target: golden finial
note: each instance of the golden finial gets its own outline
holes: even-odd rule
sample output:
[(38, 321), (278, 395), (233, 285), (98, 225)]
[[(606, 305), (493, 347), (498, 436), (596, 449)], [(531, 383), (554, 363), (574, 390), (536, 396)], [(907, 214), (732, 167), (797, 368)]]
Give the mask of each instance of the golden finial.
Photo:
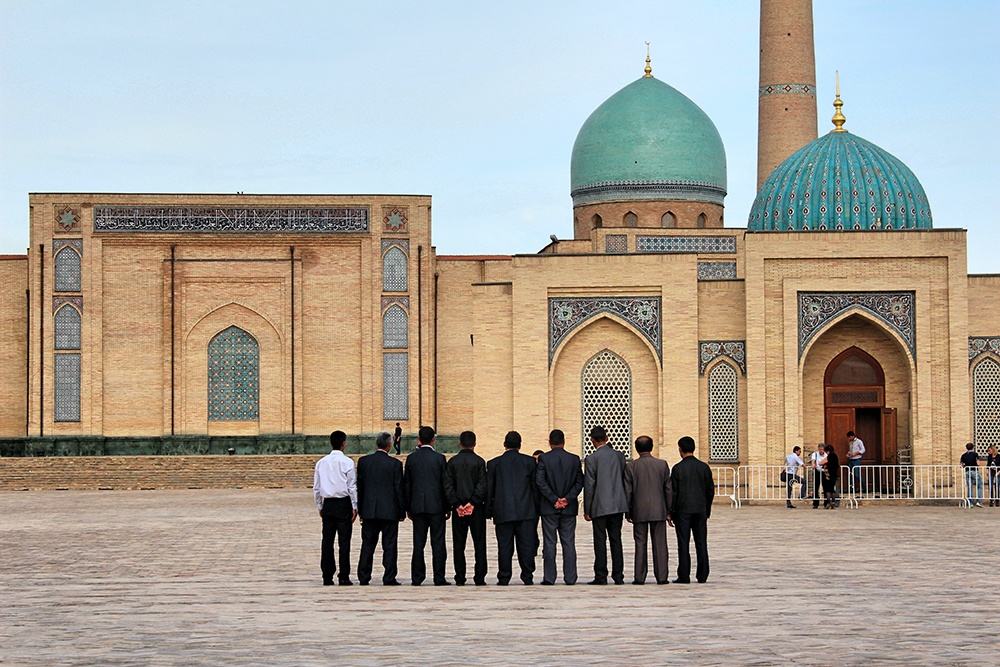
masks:
[(843, 102), (840, 97), (839, 76), (839, 70), (836, 73), (836, 98), (832, 105), (835, 107), (835, 112), (832, 118), (832, 121), (835, 126), (834, 132), (848, 132), (843, 127), (846, 121), (846, 117), (842, 113)]
[(646, 41), (647, 49), (646, 65), (644, 69), (644, 78), (652, 78), (652, 73), (650, 53), (650, 42)]

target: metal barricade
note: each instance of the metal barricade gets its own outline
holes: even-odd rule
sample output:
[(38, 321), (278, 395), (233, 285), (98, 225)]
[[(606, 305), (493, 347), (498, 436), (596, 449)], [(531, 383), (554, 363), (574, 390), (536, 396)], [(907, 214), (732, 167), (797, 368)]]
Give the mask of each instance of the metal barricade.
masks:
[(739, 469), (731, 467), (712, 466), (712, 471), (715, 483), (715, 498), (729, 498), (732, 507), (739, 507)]

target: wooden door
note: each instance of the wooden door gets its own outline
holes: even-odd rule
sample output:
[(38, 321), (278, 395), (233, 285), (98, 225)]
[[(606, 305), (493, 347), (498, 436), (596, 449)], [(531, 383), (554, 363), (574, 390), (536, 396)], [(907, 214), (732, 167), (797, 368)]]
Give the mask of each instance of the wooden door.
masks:
[(882, 449), (882, 459), (881, 463), (884, 465), (897, 465), (897, 408), (884, 408), (882, 411), (881, 437)]
[(855, 430), (855, 409), (851, 407), (826, 407), (825, 443), (834, 447), (842, 464), (845, 464), (847, 448), (845, 433)]

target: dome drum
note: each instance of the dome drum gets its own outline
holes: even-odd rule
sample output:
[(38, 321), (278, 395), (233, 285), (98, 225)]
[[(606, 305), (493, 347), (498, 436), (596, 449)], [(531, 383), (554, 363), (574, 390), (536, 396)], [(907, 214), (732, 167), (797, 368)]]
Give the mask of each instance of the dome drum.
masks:
[[(597, 228), (618, 229), (633, 227), (646, 230), (675, 229), (722, 228), (723, 224), (724, 207), (720, 205), (693, 201), (634, 201), (600, 202), (574, 207), (574, 238), (579, 240), (590, 239), (592, 231)], [(630, 224), (629, 213), (635, 216), (634, 224)]]
[(571, 193), (574, 207), (596, 202), (649, 200), (670, 201), (695, 201), (723, 205), (726, 191), (722, 186), (708, 182), (686, 181), (610, 181), (587, 185), (574, 189)]

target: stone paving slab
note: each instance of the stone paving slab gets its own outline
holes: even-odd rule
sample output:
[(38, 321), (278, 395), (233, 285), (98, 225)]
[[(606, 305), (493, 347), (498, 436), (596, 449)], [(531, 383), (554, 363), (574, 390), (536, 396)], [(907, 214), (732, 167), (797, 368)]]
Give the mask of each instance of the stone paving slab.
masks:
[[(876, 506), (832, 511), (770, 507), (718, 508), (710, 522), (711, 578), (707, 585), (632, 586), (382, 587), (378, 553), (372, 587), (322, 587), (318, 564), (320, 521), (307, 490), (201, 490), (179, 491), (0, 493), (0, 665), (299, 665), (362, 664), (717, 665), (997, 665), (998, 557), (1000, 553), (1000, 509)], [(590, 525), (580, 520), (578, 538), (581, 582), (592, 577)], [(401, 530), (400, 580), (407, 581), (411, 531), (408, 523)], [(626, 579), (631, 579), (631, 533), (626, 525)], [(495, 547), (490, 535), (490, 582), (495, 581)], [(677, 563), (671, 539), (671, 568)]]

